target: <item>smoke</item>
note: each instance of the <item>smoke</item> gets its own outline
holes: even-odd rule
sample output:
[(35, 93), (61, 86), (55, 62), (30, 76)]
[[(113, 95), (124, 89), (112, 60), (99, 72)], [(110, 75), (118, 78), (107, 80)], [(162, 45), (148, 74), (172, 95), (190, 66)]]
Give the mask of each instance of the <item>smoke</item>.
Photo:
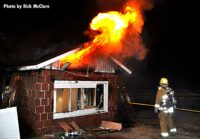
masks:
[(97, 0), (96, 3), (99, 10), (104, 12), (107, 11), (117, 11), (121, 10), (122, 6), (123, 5), (128, 1), (126, 0)]
[(143, 60), (145, 57), (148, 51), (144, 44), (142, 39), (140, 35), (138, 34), (139, 35), (132, 34), (130, 31), (127, 35), (127, 36), (123, 42), (123, 49), (119, 58), (122, 60), (126, 60), (126, 59), (134, 56), (135, 58), (139, 60)]
[(118, 56), (122, 61), (126, 59), (131, 57), (135, 57), (136, 59), (141, 60), (145, 59), (146, 55), (148, 51), (143, 41), (143, 39), (141, 35), (145, 20), (144, 13), (144, 11), (149, 10), (151, 10), (153, 7), (153, 2), (149, 0), (130, 0), (123, 6), (130, 6), (135, 8), (139, 12), (138, 15), (139, 17), (137, 18), (138, 20), (132, 24), (130, 24), (127, 30), (124, 38), (122, 41), (123, 49), (121, 53), (120, 57)]
[(153, 8), (154, 2), (151, 0), (127, 0), (129, 1), (125, 4), (127, 5), (136, 7), (138, 9), (143, 12), (143, 11), (147, 10), (151, 10)]

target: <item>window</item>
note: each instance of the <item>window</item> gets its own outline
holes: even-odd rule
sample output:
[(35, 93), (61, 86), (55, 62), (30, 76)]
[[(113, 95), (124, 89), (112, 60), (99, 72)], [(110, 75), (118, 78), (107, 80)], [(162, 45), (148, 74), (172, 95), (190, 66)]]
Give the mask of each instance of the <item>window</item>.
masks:
[(56, 119), (70, 117), (92, 114), (96, 114), (100, 112), (108, 112), (108, 81), (58, 81), (57, 79), (54, 83), (54, 113), (53, 118)]

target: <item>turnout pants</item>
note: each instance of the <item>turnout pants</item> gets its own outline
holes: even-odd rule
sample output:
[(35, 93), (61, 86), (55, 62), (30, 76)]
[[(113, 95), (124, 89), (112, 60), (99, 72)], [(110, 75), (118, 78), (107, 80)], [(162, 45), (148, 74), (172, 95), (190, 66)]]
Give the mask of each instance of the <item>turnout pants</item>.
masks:
[(158, 114), (160, 122), (161, 134), (163, 133), (167, 133), (173, 129), (175, 129), (175, 126), (173, 120), (173, 114), (171, 113), (165, 113), (162, 111), (160, 111), (159, 116)]

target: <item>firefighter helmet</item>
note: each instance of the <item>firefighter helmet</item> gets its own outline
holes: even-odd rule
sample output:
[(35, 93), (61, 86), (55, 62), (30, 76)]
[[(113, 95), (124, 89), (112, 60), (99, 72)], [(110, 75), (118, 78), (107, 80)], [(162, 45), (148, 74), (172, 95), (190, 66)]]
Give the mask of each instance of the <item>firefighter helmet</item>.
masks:
[(168, 84), (168, 79), (166, 78), (161, 78), (160, 82), (160, 86), (161, 84), (165, 84), (168, 85), (169, 83)]

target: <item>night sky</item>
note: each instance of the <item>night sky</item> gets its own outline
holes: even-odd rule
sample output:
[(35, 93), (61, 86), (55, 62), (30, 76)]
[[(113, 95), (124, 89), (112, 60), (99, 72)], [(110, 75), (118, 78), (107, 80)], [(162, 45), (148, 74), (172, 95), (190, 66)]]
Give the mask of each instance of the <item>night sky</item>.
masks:
[[(0, 5), (0, 64), (1, 68), (23, 65), (32, 61), (36, 61), (46, 55), (53, 53), (59, 49), (69, 46), (87, 41), (88, 37), (84, 35), (84, 31), (88, 29), (91, 20), (99, 12), (111, 10), (119, 10), (124, 1), (122, 0), (90, 0), (58, 2), (44, 2), (40, 1), (41, 4), (50, 4), (50, 9), (7, 9), (3, 8), (3, 4), (7, 3), (14, 4), (25, 4), (21, 1), (7, 0), (1, 0)], [(145, 22), (142, 36), (145, 44), (149, 51), (145, 60), (143, 61), (138, 61), (133, 58), (127, 61), (127, 67), (133, 70), (135, 74), (132, 78), (127, 76), (125, 80), (129, 82), (133, 82), (138, 79), (133, 77), (141, 77), (142, 82), (147, 79), (157, 85), (159, 78), (164, 76), (169, 78), (173, 85), (178, 88), (200, 88), (199, 81), (200, 76), (199, 59), (199, 53), (198, 49), (199, 45), (199, 24), (198, 5), (195, 0), (190, 1), (166, 0), (154, 0), (154, 5), (153, 9), (144, 13), (145, 17)], [(31, 3), (39, 3), (33, 0)]]

